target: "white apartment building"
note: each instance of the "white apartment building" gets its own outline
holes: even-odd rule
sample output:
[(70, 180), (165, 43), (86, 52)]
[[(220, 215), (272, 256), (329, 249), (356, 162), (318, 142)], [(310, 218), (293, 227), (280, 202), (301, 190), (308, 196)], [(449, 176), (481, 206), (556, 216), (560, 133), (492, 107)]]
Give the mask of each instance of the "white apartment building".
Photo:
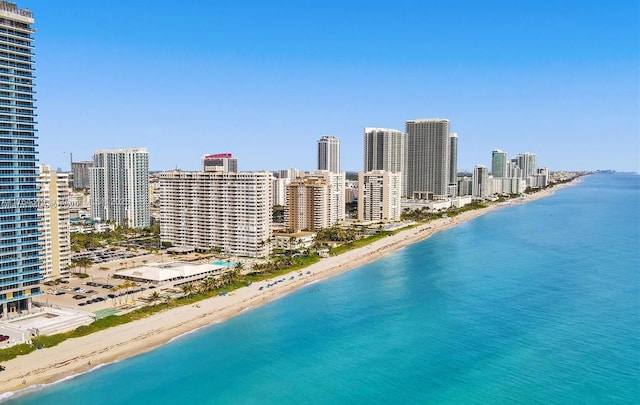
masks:
[(402, 211), (401, 203), (402, 185), (402, 176), (400, 172), (395, 173), (382, 170), (376, 170), (368, 172), (358, 172), (359, 183), (358, 188), (359, 192), (358, 205), (358, 220), (362, 222), (376, 221), (383, 222), (390, 222), (399, 221)]
[(345, 192), (346, 174), (342, 172), (337, 173), (326, 170), (317, 170), (305, 174), (305, 178), (315, 178), (324, 180), (329, 185), (329, 218), (330, 226), (338, 224), (346, 219), (345, 200)]
[(282, 169), (278, 171), (278, 178), (283, 179), (293, 179), (304, 176), (304, 171), (298, 170), (300, 169), (291, 168), (289, 169)]
[(475, 197), (484, 198), (488, 196), (492, 193), (491, 186), (489, 179), (488, 169), (483, 165), (476, 165), (474, 169), (472, 181), (472, 195)]
[(69, 175), (65, 173), (57, 173), (46, 165), (41, 165), (39, 169), (38, 213), (41, 221), (41, 241), (42, 245), (41, 256), (43, 276), (44, 280), (56, 279), (67, 274), (71, 259), (70, 226), (70, 198)]
[(524, 193), (526, 187), (526, 183), (525, 179), (519, 178), (492, 178), (490, 175), (491, 189), (491, 194), (519, 194)]
[(267, 171), (251, 172), (193, 172), (171, 171), (160, 173), (160, 236), (162, 242), (181, 247), (192, 247), (200, 251), (221, 248), (223, 252), (230, 255), (250, 257), (264, 257), (269, 255), (268, 241), (272, 232), (272, 212), (271, 189), (273, 174)]
[(275, 206), (286, 206), (287, 202), (287, 187), (291, 182), (291, 178), (274, 178), (272, 181), (272, 204)]
[(131, 149), (122, 149), (100, 150), (96, 151), (93, 157), (93, 166), (90, 170), (90, 189), (92, 216), (94, 220), (107, 221), (114, 221), (117, 225), (135, 228), (142, 228), (150, 226), (149, 177), (149, 156), (146, 148), (133, 148)]

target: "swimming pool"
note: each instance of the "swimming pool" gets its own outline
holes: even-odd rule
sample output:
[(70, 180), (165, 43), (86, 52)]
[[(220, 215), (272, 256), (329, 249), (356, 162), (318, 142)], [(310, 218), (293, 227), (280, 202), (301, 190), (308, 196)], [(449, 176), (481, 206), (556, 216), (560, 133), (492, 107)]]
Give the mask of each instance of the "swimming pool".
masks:
[(235, 267), (237, 263), (228, 261), (217, 260), (217, 261), (212, 262), (212, 264), (218, 266)]

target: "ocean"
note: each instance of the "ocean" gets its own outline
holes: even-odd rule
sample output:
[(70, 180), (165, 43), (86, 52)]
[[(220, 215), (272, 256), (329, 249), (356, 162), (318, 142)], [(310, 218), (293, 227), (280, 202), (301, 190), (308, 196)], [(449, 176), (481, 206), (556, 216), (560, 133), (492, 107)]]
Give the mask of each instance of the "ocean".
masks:
[(122, 404), (143, 403), (166, 404), (186, 403), (197, 404), (376, 404), (623, 404), (640, 403), (640, 175), (600, 173), (584, 177), (582, 183), (559, 190), (551, 197), (494, 211), (344, 274), (308, 286), (277, 301), (250, 310), (230, 320), (193, 332), (152, 351), (6, 401), (11, 404)]

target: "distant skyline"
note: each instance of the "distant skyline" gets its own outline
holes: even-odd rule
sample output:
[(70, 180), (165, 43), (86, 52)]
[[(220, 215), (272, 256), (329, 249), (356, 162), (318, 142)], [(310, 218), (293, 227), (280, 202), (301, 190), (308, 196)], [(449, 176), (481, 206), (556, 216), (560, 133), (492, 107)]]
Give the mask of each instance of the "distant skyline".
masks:
[(640, 7), (637, 1), (594, 2), (484, 1), (365, 1), (281, 2), (224, 1), (142, 2), (77, 0), (58, 2), (28, 0), (16, 2), (19, 7), (32, 9), (35, 18), (36, 74), (40, 162), (69, 171), (69, 152), (76, 161), (89, 160), (97, 149), (147, 147), (151, 170), (199, 170), (203, 154), (232, 152), (241, 170), (315, 169), (318, 139), (327, 134), (340, 138), (342, 170), (359, 172), (363, 166), (363, 131), (366, 126), (404, 130), (407, 119), (447, 118), (458, 135), (458, 171), (471, 171), (477, 163), (491, 167), (491, 151), (499, 147), (511, 157), (527, 151), (538, 154), (538, 164), (553, 170), (597, 170), (640, 171)]

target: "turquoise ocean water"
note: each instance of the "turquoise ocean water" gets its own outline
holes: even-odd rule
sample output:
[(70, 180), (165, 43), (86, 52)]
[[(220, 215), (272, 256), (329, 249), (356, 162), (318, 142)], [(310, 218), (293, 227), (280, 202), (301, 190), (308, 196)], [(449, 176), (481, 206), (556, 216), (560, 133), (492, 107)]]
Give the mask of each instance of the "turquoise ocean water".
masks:
[(138, 403), (245, 404), (318, 403), (551, 404), (640, 403), (640, 176), (625, 174), (598, 174), (586, 177), (581, 184), (560, 190), (551, 197), (493, 212), (345, 274), (309, 286), (293, 294), (222, 323), (192, 333), (150, 352), (7, 401), (18, 404), (127, 404)]

